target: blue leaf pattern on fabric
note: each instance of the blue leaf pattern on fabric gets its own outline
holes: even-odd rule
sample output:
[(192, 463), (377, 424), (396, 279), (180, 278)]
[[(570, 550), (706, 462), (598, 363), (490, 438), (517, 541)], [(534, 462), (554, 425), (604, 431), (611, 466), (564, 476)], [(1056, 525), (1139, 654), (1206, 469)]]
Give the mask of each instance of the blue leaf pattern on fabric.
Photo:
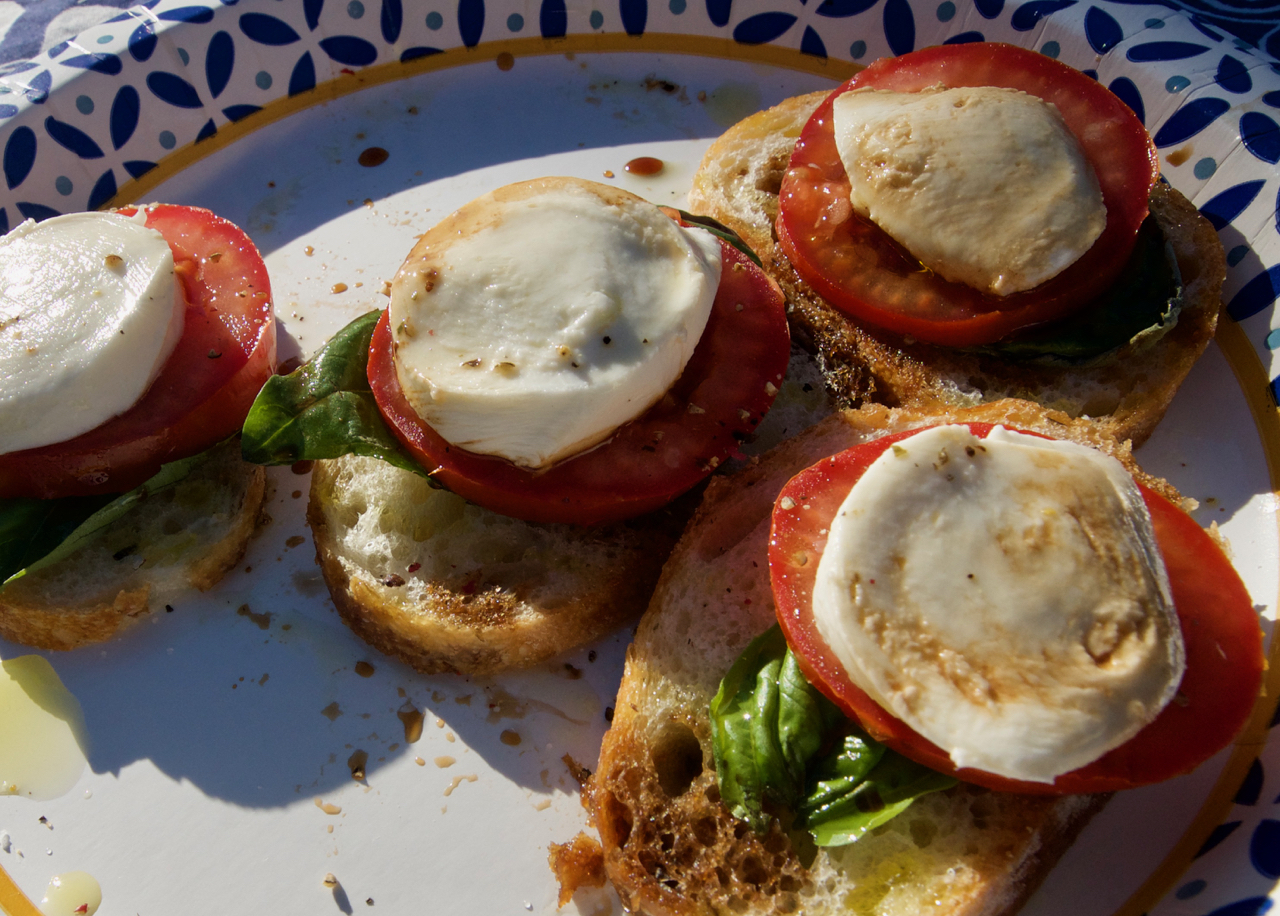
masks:
[(102, 208), (117, 193), (117, 185), (113, 171), (109, 168), (98, 180), (94, 185), (88, 198), (87, 209), (94, 210)]
[(1234, 803), (1238, 805), (1251, 806), (1256, 804), (1260, 798), (1264, 782), (1264, 771), (1260, 760), (1255, 759), (1252, 764), (1234, 798)]
[(1272, 903), (1267, 897), (1254, 897), (1243, 899), (1214, 910), (1207, 916), (1260, 916), (1271, 909)]
[(1226, 91), (1236, 94), (1242, 94), (1250, 91), (1253, 84), (1251, 76), (1243, 63), (1230, 55), (1224, 55), (1219, 63), (1215, 76), (1215, 83)]
[(1231, 108), (1230, 104), (1224, 100), (1213, 97), (1205, 97), (1193, 100), (1176, 111), (1157, 132), (1153, 140), (1158, 149), (1180, 143), (1198, 133)]
[(209, 119), (202, 127), (198, 133), (194, 143), (199, 143), (208, 139), (216, 135), (217, 131), (216, 125), (213, 119)]
[(483, 31), (485, 19), (485, 6), (483, 0), (459, 0), (457, 16), (459, 30), (465, 47), (475, 47), (480, 41)]
[(88, 134), (72, 125), (50, 116), (45, 119), (44, 126), (47, 133), (56, 143), (73, 153), (81, 159), (94, 159), (101, 158), (105, 155), (102, 149)]
[(6, 208), (0, 207), (0, 234), (7, 234), (10, 228), (8, 216)]
[(706, 8), (709, 20), (717, 27), (723, 27), (727, 25), (731, 17), (732, 5), (732, 0), (706, 0)]
[(1184, 60), (1203, 54), (1210, 49), (1206, 46), (1192, 43), (1175, 41), (1166, 41), (1162, 42), (1151, 42), (1135, 45), (1129, 48), (1126, 53), (1127, 59), (1132, 62), (1146, 62)]
[(201, 24), (211, 22), (213, 18), (213, 10), (206, 7), (190, 6), (160, 12), (156, 17), (164, 21), (187, 22)]
[(148, 21), (141, 24), (133, 31), (128, 42), (128, 48), (131, 55), (137, 62), (145, 62), (150, 59), (156, 47), (157, 41), (153, 24)]
[(234, 66), (235, 54), (234, 41), (228, 32), (219, 29), (210, 40), (205, 60), (205, 71), (207, 84), (213, 98), (219, 97), (230, 81)]
[(314, 89), (316, 84), (316, 74), (313, 60), (309, 50), (296, 63), (291, 73), (288, 90), (289, 97), (295, 96), (303, 92)]
[(1280, 293), (1280, 264), (1261, 272), (1246, 283), (1232, 298), (1227, 307), (1228, 316), (1237, 321), (1242, 321), (1272, 306)]
[(1280, 161), (1280, 126), (1272, 118), (1260, 112), (1247, 112), (1241, 116), (1239, 128), (1241, 140), (1246, 149), (1257, 158), (1273, 165)]
[(318, 45), (332, 60), (347, 66), (366, 66), (376, 61), (378, 53), (376, 47), (371, 43), (363, 39), (353, 36), (333, 36), (321, 40)]
[(0, 119), (5, 119), (10, 118), (17, 114), (19, 110), (17, 106), (9, 104), (0, 104)]
[(539, 16), (539, 31), (543, 38), (559, 38), (566, 36), (568, 23), (567, 16), (567, 11), (564, 0), (542, 0)]
[(874, 7), (880, 0), (823, 0), (815, 11), (819, 15), (829, 18), (844, 18), (860, 14)]
[(39, 222), (57, 216), (62, 215), (60, 211), (48, 206), (36, 203), (19, 201), (16, 205), (24, 219), (31, 219)]
[(260, 106), (249, 104), (240, 104), (225, 108), (221, 111), (227, 119), (232, 122), (238, 121), (258, 111), (262, 110)]
[(154, 71), (146, 76), (146, 85), (155, 96), (173, 106), (186, 109), (200, 108), (203, 104), (195, 87), (180, 76), (164, 71)]
[(1217, 825), (1210, 834), (1210, 835), (1195, 855), (1195, 858), (1202, 856), (1218, 845), (1238, 829), (1241, 822), (1235, 821)]
[(156, 167), (156, 163), (148, 161), (136, 160), (128, 160), (123, 163), (124, 168), (132, 178), (137, 179)]
[(883, 28), (889, 48), (896, 57), (915, 49), (915, 21), (909, 0), (886, 0), (883, 12)]
[(1117, 21), (1109, 14), (1097, 7), (1091, 6), (1086, 13), (1084, 23), (1086, 37), (1091, 49), (1100, 54), (1105, 54), (1123, 40), (1123, 30)]
[(768, 12), (754, 15), (740, 22), (733, 30), (733, 39), (743, 44), (762, 44), (770, 42), (781, 36), (797, 21), (797, 17), (791, 14), (779, 12)]
[(303, 4), (304, 18), (309, 31), (313, 31), (317, 28), (325, 0), (303, 0)]
[(944, 44), (963, 44), (981, 42), (986, 40), (982, 32), (974, 31), (969, 31), (954, 35), (944, 41)]
[(1262, 95), (1261, 100), (1270, 107), (1280, 108), (1280, 90), (1273, 90)]
[(1031, 2), (1022, 4), (1014, 11), (1009, 24), (1017, 31), (1021, 32), (1030, 31), (1038, 27), (1040, 20), (1059, 11), (1075, 5), (1076, 0), (1035, 0)]
[(806, 26), (803, 35), (800, 49), (802, 53), (825, 59), (827, 56), (826, 48), (820, 36), (812, 27)]
[(380, 20), (380, 28), (383, 39), (389, 44), (395, 43), (400, 36), (403, 24), (403, 11), (401, 0), (382, 0)]
[(619, 0), (619, 11), (626, 33), (633, 36), (644, 34), (647, 22), (648, 8), (647, 0)]
[(400, 62), (407, 62), (421, 58), (431, 56), (437, 54), (442, 53), (442, 49), (431, 47), (422, 46), (420, 47), (413, 47), (405, 50), (400, 57)]
[(1145, 125), (1145, 107), (1139, 88), (1129, 77), (1118, 77), (1107, 88), (1130, 108)]
[(52, 84), (52, 75), (50, 71), (44, 70), (29, 80), (23, 90), (23, 94), (34, 104), (42, 104), (47, 101)]
[(29, 174), (34, 163), (37, 149), (37, 139), (33, 129), (24, 125), (15, 129), (6, 143), (3, 158), (3, 170), (8, 188), (11, 190), (19, 186)]
[(1220, 192), (1200, 207), (1200, 211), (1210, 222), (1216, 230), (1221, 230), (1228, 225), (1251, 204), (1265, 184), (1265, 180), (1256, 180), (1239, 184)]
[(994, 19), (1002, 13), (1004, 8), (1004, 0), (974, 0), (974, 6), (982, 17), (989, 20)]
[(281, 19), (263, 13), (245, 13), (240, 16), (239, 25), (242, 32), (251, 40), (257, 43), (269, 46), (283, 46), (299, 41), (301, 37), (293, 28)]
[(117, 75), (122, 72), (123, 64), (117, 55), (108, 53), (94, 53), (66, 58), (59, 62), (64, 66), (90, 70), (112, 76)]

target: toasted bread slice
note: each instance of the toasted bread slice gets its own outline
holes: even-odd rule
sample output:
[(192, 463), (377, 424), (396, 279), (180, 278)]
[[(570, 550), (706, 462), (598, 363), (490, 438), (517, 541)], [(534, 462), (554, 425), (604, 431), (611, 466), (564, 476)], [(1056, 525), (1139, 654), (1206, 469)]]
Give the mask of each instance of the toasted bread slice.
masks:
[(787, 295), (794, 334), (812, 340), (829, 384), (848, 407), (867, 399), (893, 406), (919, 406), (942, 410), (1010, 397), (1026, 398), (1074, 417), (1089, 417), (1109, 435), (1141, 445), (1159, 421), (1180, 384), (1215, 334), (1226, 259), (1213, 227), (1181, 193), (1159, 183), (1149, 202), (1177, 259), (1184, 286), (1184, 306), (1176, 326), (1154, 342), (1130, 344), (1093, 365), (1071, 366), (1018, 362), (916, 342), (888, 332), (860, 325), (828, 304), (801, 279), (776, 243), (777, 194), (797, 136), (826, 93), (819, 92), (789, 99), (734, 126), (708, 149), (688, 195), (691, 211), (718, 219), (743, 236)]
[(821, 458), (881, 435), (940, 422), (1000, 422), (1097, 447), (1119, 459), (1139, 480), (1172, 500), (1180, 498), (1173, 487), (1136, 469), (1127, 444), (1114, 442), (1095, 425), (1024, 401), (1007, 400), (943, 413), (871, 406), (837, 415), (779, 446), (754, 465), (709, 484), (702, 503), (667, 564), (630, 649), (613, 720), (585, 797), (601, 836), (607, 873), (629, 908), (651, 914), (784, 913), (910, 916), (923, 912), (959, 916), (1002, 916), (1016, 911), (1107, 796), (1042, 797), (998, 793), (965, 785), (918, 799), (907, 812), (849, 846), (816, 850), (804, 836), (785, 832), (775, 820), (767, 836), (757, 836), (720, 804), (707, 708), (721, 678), (749, 641), (776, 621), (766, 564), (770, 520), (774, 497), (790, 477)]
[(190, 589), (208, 590), (240, 559), (261, 518), (266, 486), (265, 469), (240, 460), (238, 441), (219, 446), (216, 453), (179, 483), (148, 498), (65, 558), (17, 578), (0, 589), (0, 637), (42, 649), (66, 650), (110, 639), (149, 612)]

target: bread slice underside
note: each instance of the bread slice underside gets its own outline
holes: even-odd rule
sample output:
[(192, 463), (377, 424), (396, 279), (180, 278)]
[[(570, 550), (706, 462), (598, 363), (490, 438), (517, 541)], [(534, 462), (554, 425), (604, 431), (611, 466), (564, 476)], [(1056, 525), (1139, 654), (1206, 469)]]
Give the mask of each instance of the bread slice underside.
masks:
[(688, 198), (691, 211), (716, 218), (736, 231), (754, 248), (787, 297), (793, 332), (813, 342), (829, 384), (849, 406), (867, 399), (893, 406), (928, 406), (939, 410), (1010, 397), (1026, 398), (1074, 417), (1090, 417), (1115, 438), (1141, 444), (1150, 435), (1178, 388), (1215, 333), (1226, 259), (1213, 227), (1181, 193), (1158, 183), (1149, 202), (1177, 259), (1184, 288), (1184, 304), (1176, 326), (1151, 343), (1132, 343), (1094, 364), (1079, 367), (1017, 361), (911, 341), (898, 335), (859, 324), (827, 303), (800, 278), (777, 243), (775, 228), (779, 189), (800, 130), (827, 93), (797, 96), (741, 121), (711, 145), (696, 175)]
[(212, 457), (177, 484), (152, 495), (65, 558), (28, 573), (0, 588), (0, 637), (42, 649), (66, 650), (110, 639), (155, 608), (176, 601), (189, 589), (208, 590), (240, 559), (261, 518), (266, 486), (265, 469), (240, 460), (238, 440), (220, 445)]
[(337, 609), (346, 623), (372, 646), (426, 673), (449, 672), (479, 675), (532, 665), (598, 637), (641, 614), (666, 558), (688, 516), (690, 498), (631, 521), (593, 527), (531, 523), (500, 515), (429, 485), (422, 477), (376, 460), (351, 456), (315, 463), (308, 512), (319, 563)]
[(948, 421), (1002, 422), (1099, 447), (1121, 460), (1140, 480), (1173, 500), (1179, 497), (1170, 485), (1137, 471), (1127, 446), (1112, 441), (1091, 424), (1020, 401), (1003, 401), (943, 414), (871, 406), (837, 415), (773, 450), (755, 465), (709, 484), (704, 500), (669, 560), (629, 652), (611, 729), (605, 736), (598, 768), (588, 786), (587, 802), (600, 833), (608, 875), (629, 907), (648, 914), (837, 913), (884, 916), (1008, 916), (1020, 906), (1108, 796), (1041, 797), (999, 793), (965, 785), (918, 799), (905, 813), (849, 846), (816, 850), (803, 834), (785, 832), (776, 820), (765, 836), (758, 836), (720, 805), (707, 709), (722, 676), (750, 640), (773, 624), (775, 612), (769, 586), (766, 554), (772, 501), (790, 476), (823, 457), (888, 432)]

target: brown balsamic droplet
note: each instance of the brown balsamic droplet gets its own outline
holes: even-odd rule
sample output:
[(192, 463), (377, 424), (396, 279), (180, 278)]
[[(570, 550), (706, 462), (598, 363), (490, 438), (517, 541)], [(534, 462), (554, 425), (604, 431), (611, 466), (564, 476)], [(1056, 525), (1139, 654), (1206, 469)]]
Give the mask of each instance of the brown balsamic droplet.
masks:
[(300, 357), (291, 357), (280, 363), (277, 369), (277, 374), (282, 375), (288, 375), (297, 369), (302, 365), (302, 361)]
[(506, 72), (511, 70), (514, 66), (515, 60), (513, 55), (508, 52), (502, 52), (497, 56), (496, 61), (499, 70)]
[(508, 729), (501, 732), (500, 739), (503, 744), (510, 746), (517, 746), (522, 743), (522, 739), (518, 732)]
[(349, 757), (347, 763), (353, 779), (362, 782), (365, 778), (365, 772), (369, 754), (363, 750), (357, 749)]
[(292, 472), (297, 475), (304, 475), (310, 473), (314, 462), (310, 460), (300, 460), (292, 464), (290, 468)]
[(376, 167), (386, 162), (389, 157), (389, 152), (383, 148), (375, 146), (364, 149), (358, 156), (357, 160), (359, 164), (364, 167)]
[(633, 159), (626, 163), (624, 167), (627, 172), (634, 175), (646, 177), (656, 175), (664, 170), (666, 164), (660, 159), (646, 156)]
[(355, 673), (362, 677), (367, 678), (372, 676), (375, 672), (374, 666), (366, 661), (362, 660), (355, 663), (354, 668)]

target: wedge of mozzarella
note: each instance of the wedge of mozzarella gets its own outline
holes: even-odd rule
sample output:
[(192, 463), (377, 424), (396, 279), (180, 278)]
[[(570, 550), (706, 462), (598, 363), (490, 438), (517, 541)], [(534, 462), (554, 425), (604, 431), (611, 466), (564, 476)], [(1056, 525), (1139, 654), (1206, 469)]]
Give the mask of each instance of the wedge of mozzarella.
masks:
[(180, 283), (176, 282), (172, 250), (159, 232), (144, 226), (145, 210), (133, 218), (105, 212), (68, 214), (37, 223), (28, 220), (0, 239), (0, 417), (0, 454), (62, 442), (82, 434), (130, 408), (149, 388), (182, 334), (186, 302)]
[(991, 86), (903, 93), (865, 88), (843, 93), (833, 103), (835, 143), (851, 183), (850, 201), (855, 211), (874, 222), (927, 267), (947, 279), (1000, 297), (1030, 289), (1057, 275), (1087, 251), (1106, 226), (1106, 211), (1098, 181), (1077, 141), (1052, 105), (1023, 92)]
[(878, 703), (949, 754), (954, 763), (1013, 779), (1044, 782), (1085, 765), (1132, 737), (1158, 714), (1175, 694), (1184, 668), (1184, 649), (1165, 570), (1140, 491), (1118, 461), (1086, 447), (997, 429), (983, 440), (963, 426), (943, 426), (920, 433), (888, 449), (858, 480), (834, 518), (816, 576), (812, 608), (818, 630), (855, 683)]
[(704, 230), (682, 228), (653, 205), (623, 190), (577, 179), (549, 178), (504, 187), (475, 200), (425, 233), (392, 283), (390, 313), (397, 377), (410, 405), (445, 441), (472, 452), (500, 456), (528, 469), (544, 467), (597, 445), (658, 400), (679, 377), (705, 327), (720, 279), (720, 241)]

